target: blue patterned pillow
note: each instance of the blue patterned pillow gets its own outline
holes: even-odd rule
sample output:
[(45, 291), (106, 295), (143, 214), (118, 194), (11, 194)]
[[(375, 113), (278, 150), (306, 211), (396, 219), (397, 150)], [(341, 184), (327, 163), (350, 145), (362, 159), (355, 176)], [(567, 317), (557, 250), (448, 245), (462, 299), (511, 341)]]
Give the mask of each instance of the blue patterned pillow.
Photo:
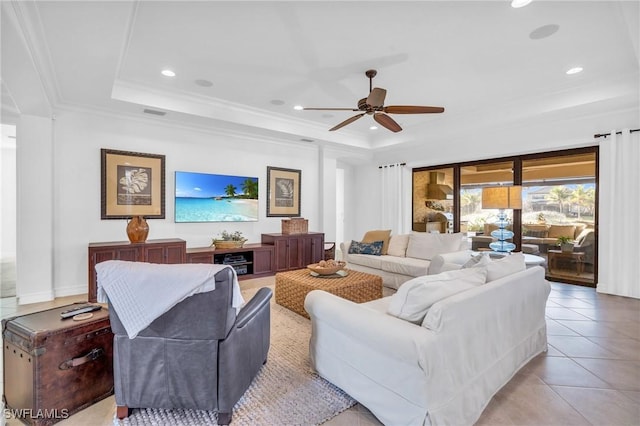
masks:
[(377, 241), (369, 243), (358, 242), (352, 240), (351, 244), (348, 251), (349, 254), (363, 254), (380, 256), (382, 253), (383, 241)]

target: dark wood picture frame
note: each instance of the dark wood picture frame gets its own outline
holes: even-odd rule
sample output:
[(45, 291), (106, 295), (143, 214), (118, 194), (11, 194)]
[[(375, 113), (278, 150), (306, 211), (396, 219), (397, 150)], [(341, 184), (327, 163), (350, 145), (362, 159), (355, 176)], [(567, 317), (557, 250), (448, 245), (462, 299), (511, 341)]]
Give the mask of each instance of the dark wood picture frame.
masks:
[(161, 155), (105, 149), (101, 149), (101, 219), (126, 219), (139, 215), (147, 219), (165, 219), (165, 156)]
[(268, 196), (267, 205), (267, 217), (300, 217), (301, 213), (301, 170), (267, 166), (267, 192)]

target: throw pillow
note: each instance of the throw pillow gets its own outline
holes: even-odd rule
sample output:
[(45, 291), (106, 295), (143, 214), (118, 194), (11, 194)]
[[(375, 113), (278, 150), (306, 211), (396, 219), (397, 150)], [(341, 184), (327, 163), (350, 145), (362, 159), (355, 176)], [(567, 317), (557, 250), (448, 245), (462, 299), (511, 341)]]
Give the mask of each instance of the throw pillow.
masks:
[(349, 254), (361, 254), (381, 256), (383, 245), (383, 241), (377, 241), (369, 243), (352, 241), (348, 251)]
[(381, 254), (385, 255), (387, 254), (389, 242), (390, 238), (391, 230), (373, 230), (365, 233), (364, 237), (362, 239), (362, 243), (372, 243), (378, 241), (383, 241), (382, 253)]
[(486, 265), (487, 273), (486, 281), (489, 282), (496, 280), (511, 274), (522, 271), (526, 269), (524, 254), (519, 252), (508, 255), (501, 259), (491, 261)]
[(547, 230), (527, 230), (524, 232), (524, 236), (526, 236), (538, 238), (547, 238), (548, 232)]
[(569, 237), (569, 238), (573, 239), (575, 234), (575, 229), (576, 229), (575, 225), (551, 225), (548, 234), (548, 238), (557, 238), (563, 236)]
[(436, 302), (458, 293), (484, 284), (487, 272), (485, 268), (470, 268), (472, 269), (458, 270), (445, 272), (435, 275), (428, 275), (415, 278), (404, 283), (391, 298), (387, 313), (398, 318), (417, 324), (421, 324), (429, 309)]
[(390, 237), (388, 249), (387, 254), (391, 256), (404, 257), (406, 256), (406, 251), (409, 239), (409, 234), (403, 234), (401, 235), (393, 235)]
[(462, 265), (462, 269), (481, 267), (488, 265), (491, 261), (489, 257), (483, 253), (479, 254), (471, 257), (466, 263)]
[(463, 237), (461, 233), (446, 234), (438, 233), (415, 233), (409, 235), (409, 240), (406, 252), (406, 257), (428, 260), (432, 260), (435, 255), (454, 252), (461, 250), (461, 246), (463, 242)]

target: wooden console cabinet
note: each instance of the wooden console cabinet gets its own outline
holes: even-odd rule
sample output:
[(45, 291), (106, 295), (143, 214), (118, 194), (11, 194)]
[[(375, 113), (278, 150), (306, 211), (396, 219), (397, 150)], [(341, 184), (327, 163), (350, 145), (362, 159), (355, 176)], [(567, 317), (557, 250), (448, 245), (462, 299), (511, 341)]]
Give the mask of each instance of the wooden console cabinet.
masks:
[(303, 234), (282, 234), (278, 233), (270, 234), (262, 234), (261, 239), (262, 244), (270, 244), (274, 246), (275, 260), (275, 272), (279, 272), (303, 268), (310, 264), (319, 262), (324, 259), (324, 233), (311, 232)]
[(247, 279), (270, 275), (274, 274), (274, 247), (269, 245), (255, 244), (245, 244), (242, 248), (228, 249), (215, 249), (211, 247), (191, 248), (186, 250), (186, 263), (199, 263), (228, 264), (234, 267), (237, 271), (238, 279)]
[(90, 243), (88, 249), (88, 298), (89, 302), (97, 302), (97, 283), (95, 265), (101, 262), (109, 260), (119, 260), (167, 264), (186, 263), (186, 241), (179, 239), (158, 239), (156, 240), (149, 240), (144, 243), (116, 242)]

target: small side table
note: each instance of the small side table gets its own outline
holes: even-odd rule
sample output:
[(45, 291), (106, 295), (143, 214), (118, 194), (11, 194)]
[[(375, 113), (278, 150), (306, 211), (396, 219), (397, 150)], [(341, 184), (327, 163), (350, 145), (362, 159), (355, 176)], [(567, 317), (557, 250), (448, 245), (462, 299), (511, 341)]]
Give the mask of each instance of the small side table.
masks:
[(576, 271), (578, 276), (583, 272), (584, 268), (584, 252), (564, 252), (560, 250), (548, 250), (547, 252), (548, 256), (549, 272), (552, 273), (552, 267), (557, 268), (557, 259), (571, 259), (575, 261), (576, 265)]

